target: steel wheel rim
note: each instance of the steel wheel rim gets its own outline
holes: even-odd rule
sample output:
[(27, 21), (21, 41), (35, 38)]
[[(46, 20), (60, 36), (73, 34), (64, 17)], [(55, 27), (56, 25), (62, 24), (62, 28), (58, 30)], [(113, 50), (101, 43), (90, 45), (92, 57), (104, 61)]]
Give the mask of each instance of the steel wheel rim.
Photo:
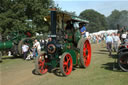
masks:
[(39, 67), (39, 71), (41, 74), (45, 74), (48, 70), (47, 66), (45, 65), (46, 61), (46, 60), (41, 57), (43, 57), (42, 54), (39, 58), (38, 67)]
[(88, 40), (87, 39), (84, 43), (83, 50), (83, 58), (85, 66), (88, 67), (90, 63), (91, 57), (91, 48), (90, 44)]
[(66, 54), (63, 61), (63, 69), (66, 75), (69, 75), (71, 73), (72, 69), (72, 58), (70, 54)]

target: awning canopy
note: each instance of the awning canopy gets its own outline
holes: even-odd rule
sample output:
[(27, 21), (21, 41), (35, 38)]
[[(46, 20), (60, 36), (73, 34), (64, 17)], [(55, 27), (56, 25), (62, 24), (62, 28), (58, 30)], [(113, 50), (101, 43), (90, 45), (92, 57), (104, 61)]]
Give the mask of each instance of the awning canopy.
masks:
[[(89, 23), (89, 21), (82, 19), (76, 16), (73, 16), (67, 13), (63, 12), (58, 12), (57, 10), (57, 21), (62, 20), (62, 18), (64, 22), (71, 21), (69, 20), (76, 22), (87, 23), (85, 24)], [(50, 15), (45, 17), (44, 16), (45, 21), (50, 21), (51, 20), (51, 16)]]

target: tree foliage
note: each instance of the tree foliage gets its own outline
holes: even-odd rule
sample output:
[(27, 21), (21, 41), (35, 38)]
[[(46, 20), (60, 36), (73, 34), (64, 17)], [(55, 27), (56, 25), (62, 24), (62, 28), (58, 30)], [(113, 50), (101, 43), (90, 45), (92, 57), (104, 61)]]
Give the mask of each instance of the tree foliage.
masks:
[(0, 22), (1, 20), (0, 25), (0, 31), (2, 34), (3, 35), (7, 35), (8, 32), (17, 31), (15, 30), (24, 31), (29, 31), (33, 33), (34, 32), (44, 32), (48, 31), (48, 27), (44, 20), (43, 21), (43, 17), (48, 15), (49, 12), (48, 12), (49, 7), (53, 6), (54, 4), (53, 0), (0, 0)]
[(85, 19), (89, 21), (89, 24), (87, 28), (87, 31), (92, 32), (97, 32), (98, 31), (107, 29), (107, 23), (104, 15), (101, 14), (94, 10), (90, 9), (86, 10), (83, 10), (85, 11), (81, 12), (79, 16), (83, 19)]
[(107, 21), (108, 23), (109, 29), (117, 29), (117, 25), (121, 26), (120, 27), (120, 28), (124, 26), (127, 27), (128, 27), (128, 11), (126, 10), (121, 11), (115, 10), (113, 11), (112, 11), (111, 15), (107, 17)]

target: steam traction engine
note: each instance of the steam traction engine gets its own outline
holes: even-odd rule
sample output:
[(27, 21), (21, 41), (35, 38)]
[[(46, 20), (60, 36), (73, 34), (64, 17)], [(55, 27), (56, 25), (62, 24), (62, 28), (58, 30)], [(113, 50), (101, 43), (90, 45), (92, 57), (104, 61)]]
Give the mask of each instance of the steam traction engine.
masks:
[(12, 56), (17, 56), (22, 54), (22, 48), (21, 50), (23, 43), (24, 45), (24, 42), (28, 43), (29, 47), (33, 46), (32, 45), (32, 42), (31, 33), (27, 32), (23, 32), (15, 31), (16, 32), (9, 33), (7, 37), (8, 38), (2, 41), (0, 41), (0, 56), (2, 56), (2, 51), (8, 51), (6, 52), (10, 51), (12, 51), (10, 52), (14, 55)]
[[(72, 73), (73, 66), (77, 66), (79, 65), (84, 68), (88, 67), (90, 63), (91, 59), (91, 46), (88, 39), (84, 38), (81, 38), (81, 35), (79, 29), (74, 29), (73, 27), (69, 28), (70, 29), (64, 29), (65, 22), (71, 22), (69, 23), (73, 25), (75, 23), (80, 23), (87, 24), (88, 22), (88, 21), (80, 19), (80, 18), (69, 16), (71, 15), (61, 12), (57, 12), (56, 10), (52, 10), (51, 13), (51, 17), (49, 16), (45, 17), (45, 20), (51, 20), (51, 35), (47, 35), (49, 36), (49, 41), (46, 46), (45, 44), (45, 49), (42, 51), (41, 52), (39, 56), (37, 57), (35, 65), (35, 72), (39, 74), (45, 74), (51, 66), (53, 68), (59, 67), (61, 72), (64, 76), (70, 75), (71, 71)], [(56, 23), (61, 23), (57, 25), (59, 26), (56, 26)], [(59, 29), (58, 31), (56, 30)]]

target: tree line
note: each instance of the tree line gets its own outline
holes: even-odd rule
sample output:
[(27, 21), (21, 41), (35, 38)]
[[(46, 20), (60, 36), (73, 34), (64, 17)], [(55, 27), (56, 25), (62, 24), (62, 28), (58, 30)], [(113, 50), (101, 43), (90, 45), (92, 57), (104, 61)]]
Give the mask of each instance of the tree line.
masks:
[[(0, 0), (0, 34), (5, 35), (5, 36), (8, 35), (8, 32), (19, 31), (30, 31), (31, 33), (40, 32), (44, 33), (45, 32), (49, 32), (49, 28), (48, 23), (45, 22), (43, 17), (48, 15), (49, 13), (49, 8), (55, 6), (55, 4), (53, 0)], [(80, 18), (88, 20), (90, 22), (87, 28), (87, 31), (92, 32), (96, 32), (101, 30), (116, 29), (117, 29), (117, 24), (119, 24), (121, 26), (119, 27), (124, 26), (128, 27), (128, 11), (126, 10), (121, 11), (117, 10), (112, 11), (111, 15), (110, 15), (107, 17), (106, 17), (98, 12), (92, 9), (87, 9), (89, 10), (83, 10), (85, 11), (81, 12), (79, 16)], [(68, 12), (71, 14), (75, 15), (75, 13), (73, 12)]]
[(80, 13), (79, 17), (81, 17), (81, 18), (89, 20), (89, 22), (90, 22), (87, 30), (90, 32), (96, 32), (102, 30), (110, 30), (108, 29), (120, 30), (117, 28), (121, 28), (123, 27), (128, 28), (128, 11), (126, 10), (118, 11), (120, 10), (113, 10), (111, 14), (107, 17), (106, 17), (102, 14), (101, 14), (96, 11), (92, 9), (87, 9), (89, 10), (84, 10), (84, 11)]
[(49, 8), (53, 6), (54, 6), (54, 4), (53, 0), (0, 0), (0, 33), (2, 33), (2, 35), (6, 35), (9, 33), (7, 32), (20, 31), (29, 31), (33, 33), (38, 32), (47, 32), (48, 30), (48, 26), (46, 22), (44, 21), (43, 17), (48, 15), (49, 13)]

